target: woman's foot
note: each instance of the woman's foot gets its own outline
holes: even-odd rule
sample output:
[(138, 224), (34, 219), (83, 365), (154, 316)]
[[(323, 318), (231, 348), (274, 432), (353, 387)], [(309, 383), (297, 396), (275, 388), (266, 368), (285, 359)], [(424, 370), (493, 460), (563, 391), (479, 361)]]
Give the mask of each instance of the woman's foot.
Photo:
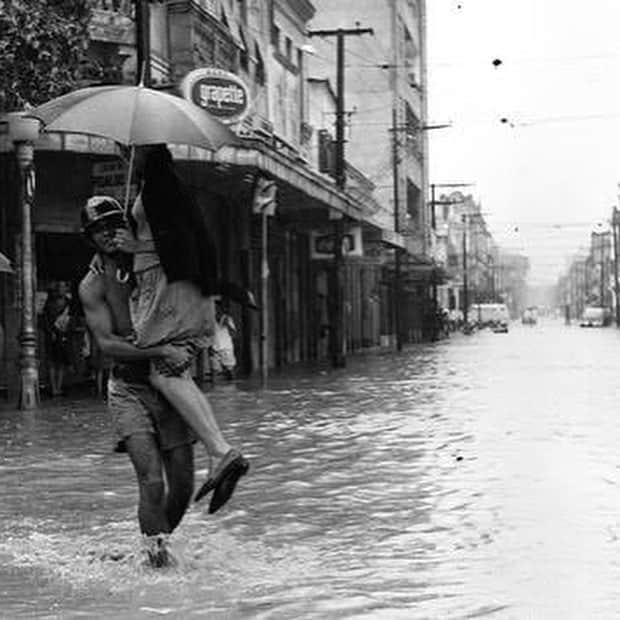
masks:
[(229, 500), (233, 493), (239, 478), (247, 473), (249, 469), (249, 463), (241, 453), (234, 449), (230, 449), (221, 459), (215, 468), (212, 467), (212, 462), (210, 458), (210, 471), (207, 479), (196, 494), (194, 501), (198, 502), (212, 490), (216, 490), (210, 504), (209, 512), (214, 513), (220, 508)]

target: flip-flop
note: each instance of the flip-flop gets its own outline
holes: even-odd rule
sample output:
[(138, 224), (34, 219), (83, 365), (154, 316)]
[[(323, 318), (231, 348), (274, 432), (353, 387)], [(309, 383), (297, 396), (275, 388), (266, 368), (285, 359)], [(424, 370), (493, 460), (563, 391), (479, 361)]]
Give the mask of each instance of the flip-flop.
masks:
[(215, 480), (212, 474), (213, 470), (213, 460), (211, 456), (209, 456), (209, 470), (207, 479), (200, 488), (194, 497), (194, 501), (197, 502), (210, 492), (215, 486)]
[(209, 514), (213, 514), (223, 506), (231, 497), (236, 487), (238, 480), (249, 471), (249, 462), (245, 457), (235, 450), (231, 450), (223, 459), (227, 462), (214, 477), (215, 486), (214, 491), (209, 507)]
[[(219, 484), (222, 480), (224, 476), (228, 476), (230, 472), (228, 469), (239, 457), (247, 463), (247, 460), (236, 450), (232, 449), (223, 456), (215, 471), (211, 470), (207, 479), (199, 489), (194, 498), (194, 502), (198, 502)], [(225, 502), (228, 499), (234, 490), (234, 485), (229, 495)], [(241, 475), (247, 472), (249, 465), (249, 463), (245, 470)]]
[(195, 496), (194, 501), (197, 502), (199, 501), (212, 490), (216, 486), (216, 482), (213, 477), (209, 476), (205, 482), (198, 491)]

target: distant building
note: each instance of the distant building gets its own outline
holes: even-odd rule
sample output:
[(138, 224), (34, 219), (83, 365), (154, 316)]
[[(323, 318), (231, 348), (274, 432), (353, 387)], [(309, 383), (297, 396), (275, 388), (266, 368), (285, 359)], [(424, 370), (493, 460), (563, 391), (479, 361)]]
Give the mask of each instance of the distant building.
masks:
[[(434, 270), (431, 254), (430, 222), (426, 201), (428, 182), (426, 122), (427, 113), (425, 37), (425, 0), (404, 0), (393, 2), (370, 0), (315, 0), (316, 14), (310, 24), (311, 30), (346, 28), (372, 28), (375, 33), (345, 36), (345, 72), (344, 79), (346, 126), (346, 159), (369, 178), (375, 186), (373, 194), (376, 210), (367, 218), (383, 229), (397, 231), (404, 236), (406, 251), (402, 256), (401, 327), (405, 340), (415, 341), (423, 338), (425, 314), (428, 316)], [(312, 80), (328, 80), (332, 86), (336, 84), (336, 50), (335, 37), (313, 36), (309, 42), (316, 52), (308, 55), (309, 75)], [(393, 261), (386, 269), (386, 279), (393, 279)], [(387, 334), (392, 331), (390, 324), (383, 327)], [(325, 131), (332, 133), (333, 119)]]

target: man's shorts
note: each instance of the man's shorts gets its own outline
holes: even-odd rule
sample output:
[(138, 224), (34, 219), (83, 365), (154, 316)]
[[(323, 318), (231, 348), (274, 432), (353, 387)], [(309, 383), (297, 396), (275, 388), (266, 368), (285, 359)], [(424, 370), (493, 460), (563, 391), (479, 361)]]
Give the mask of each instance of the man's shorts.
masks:
[(113, 367), (108, 382), (108, 408), (112, 416), (114, 430), (117, 438), (115, 452), (126, 452), (125, 440), (132, 435), (142, 433), (150, 433), (154, 435), (161, 450), (167, 451), (180, 446), (193, 443), (195, 438), (189, 426), (170, 404), (149, 384), (148, 373), (134, 373), (130, 363)]

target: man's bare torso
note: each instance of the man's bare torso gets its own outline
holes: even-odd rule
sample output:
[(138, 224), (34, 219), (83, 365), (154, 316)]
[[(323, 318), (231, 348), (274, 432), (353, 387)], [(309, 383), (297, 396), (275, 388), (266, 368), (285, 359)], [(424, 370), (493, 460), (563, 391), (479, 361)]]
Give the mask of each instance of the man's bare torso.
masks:
[(129, 282), (120, 282), (117, 276), (117, 265), (111, 261), (105, 261), (97, 256), (91, 264), (88, 272), (82, 281), (81, 290), (83, 295), (88, 295), (92, 302), (105, 305), (110, 315), (113, 327), (113, 332), (119, 336), (129, 336), (132, 332), (132, 326), (129, 308), (129, 299), (132, 288)]

